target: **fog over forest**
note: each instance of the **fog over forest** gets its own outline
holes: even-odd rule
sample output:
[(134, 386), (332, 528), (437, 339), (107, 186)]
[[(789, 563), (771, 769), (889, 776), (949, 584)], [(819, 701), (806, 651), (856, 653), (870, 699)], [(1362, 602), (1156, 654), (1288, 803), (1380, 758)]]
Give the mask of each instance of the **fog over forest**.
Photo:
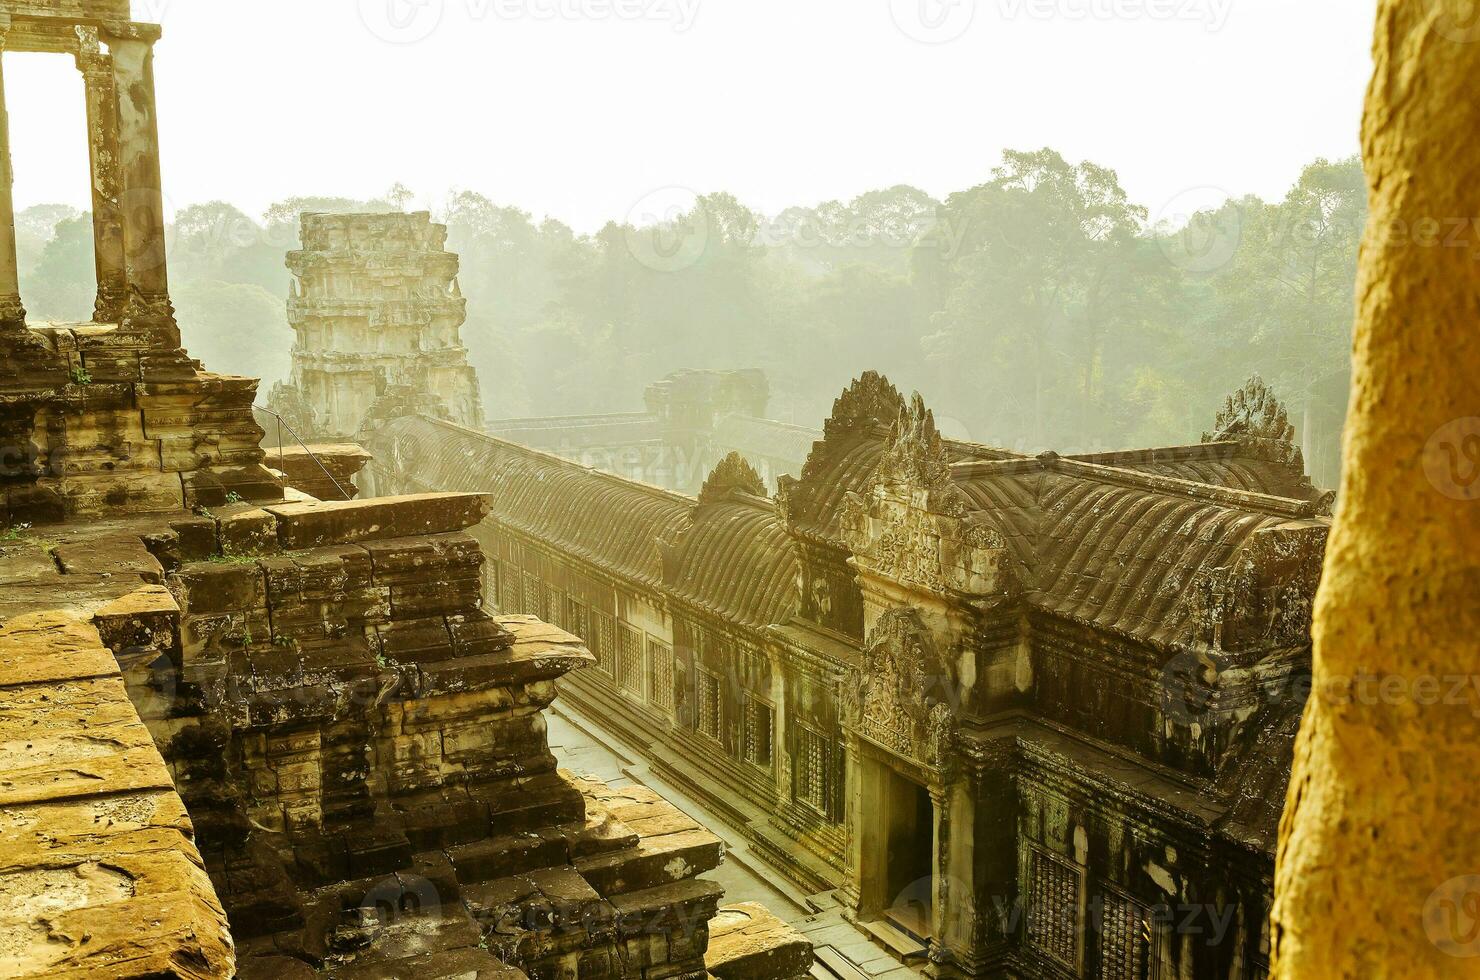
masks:
[[(1315, 482), (1334, 487), (1347, 394), (1356, 253), (1367, 215), (1359, 160), (1313, 160), (1281, 201), (1245, 197), (1213, 207), (1193, 192), (1156, 214), (1124, 193), (1111, 160), (1071, 161), (1051, 149), (1015, 151), (982, 165), (981, 182), (938, 200), (909, 185), (880, 188), (849, 200), (797, 205), (775, 215), (760, 214), (724, 190), (661, 189), (589, 236), (476, 190), (451, 191), (435, 218), (449, 224), (449, 249), (459, 253), (470, 316), (463, 333), (490, 418), (640, 410), (645, 386), (680, 368), (763, 368), (772, 380), (771, 417), (818, 427), (848, 380), (868, 368), (886, 372), (902, 390), (920, 389), (948, 435), (1023, 451), (1087, 452), (1197, 441), (1225, 396), (1257, 372), (1286, 400)], [(288, 374), (292, 335), (287, 325), (285, 252), (297, 246), (297, 215), (304, 211), (410, 210), (417, 194), (399, 185), (375, 201), (311, 195), (284, 200), (256, 216), (220, 200), (187, 206), (176, 212), (170, 255), (172, 289), (187, 347), (211, 369), (263, 377), (262, 395)], [(33, 321), (90, 319), (94, 287), (90, 217), (66, 205), (38, 205), (17, 216), (22, 287)]]

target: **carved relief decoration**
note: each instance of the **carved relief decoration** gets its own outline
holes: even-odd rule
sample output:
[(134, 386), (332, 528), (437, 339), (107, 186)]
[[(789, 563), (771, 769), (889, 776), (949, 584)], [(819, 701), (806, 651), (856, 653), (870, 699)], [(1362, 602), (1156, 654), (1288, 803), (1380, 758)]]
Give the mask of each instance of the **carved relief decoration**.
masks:
[(954, 746), (956, 690), (953, 673), (938, 651), (931, 635), (914, 609), (901, 606), (887, 611), (870, 632), (866, 645), (863, 669), (853, 674), (845, 684), (844, 711), (849, 725), (874, 742), (932, 768), (943, 768)]

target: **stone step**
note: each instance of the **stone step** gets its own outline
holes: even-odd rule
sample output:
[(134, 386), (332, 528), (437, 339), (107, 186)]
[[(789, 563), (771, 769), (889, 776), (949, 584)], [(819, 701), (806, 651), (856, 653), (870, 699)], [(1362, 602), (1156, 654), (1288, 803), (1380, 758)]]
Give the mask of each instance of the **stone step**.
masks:
[(744, 903), (722, 908), (709, 923), (710, 938), (705, 960), (709, 973), (720, 980), (783, 980), (807, 976), (814, 960), (812, 945), (806, 938), (758, 903)]
[(815, 948), (815, 963), (810, 973), (819, 980), (871, 980), (866, 974), (858, 969), (844, 956), (832, 946), (820, 946)]

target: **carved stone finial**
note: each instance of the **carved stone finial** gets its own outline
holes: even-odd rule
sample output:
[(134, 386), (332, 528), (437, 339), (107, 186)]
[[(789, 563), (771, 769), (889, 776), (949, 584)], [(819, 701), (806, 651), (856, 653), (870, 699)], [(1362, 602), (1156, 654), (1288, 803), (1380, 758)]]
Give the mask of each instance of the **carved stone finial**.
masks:
[(751, 464), (739, 452), (731, 452), (713, 469), (703, 485), (699, 496), (700, 504), (712, 503), (725, 497), (734, 489), (760, 497), (767, 496), (764, 481)]
[(852, 432), (878, 425), (893, 425), (906, 408), (903, 397), (884, 375), (874, 371), (866, 371), (852, 383), (835, 401), (832, 414), (825, 424), (825, 435), (830, 437), (837, 433)]
[(879, 468), (880, 479), (887, 482), (904, 482), (926, 488), (940, 488), (949, 484), (949, 460), (931, 411), (926, 407), (922, 396), (915, 391), (908, 406), (897, 420)]
[(1252, 457), (1304, 467), (1300, 448), (1295, 443), (1295, 431), (1284, 405), (1258, 375), (1254, 375), (1242, 388), (1230, 395), (1215, 420), (1215, 432), (1203, 434), (1203, 442), (1238, 442)]

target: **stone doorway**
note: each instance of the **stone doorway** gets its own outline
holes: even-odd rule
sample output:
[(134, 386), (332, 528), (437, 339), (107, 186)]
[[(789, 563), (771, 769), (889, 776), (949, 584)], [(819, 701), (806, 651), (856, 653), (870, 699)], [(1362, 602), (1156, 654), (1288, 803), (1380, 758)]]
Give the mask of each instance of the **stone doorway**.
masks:
[(934, 806), (928, 789), (893, 770), (886, 770), (883, 815), (887, 829), (883, 876), (885, 884), (883, 915), (891, 924), (926, 943), (932, 937), (933, 899), (935, 883)]

